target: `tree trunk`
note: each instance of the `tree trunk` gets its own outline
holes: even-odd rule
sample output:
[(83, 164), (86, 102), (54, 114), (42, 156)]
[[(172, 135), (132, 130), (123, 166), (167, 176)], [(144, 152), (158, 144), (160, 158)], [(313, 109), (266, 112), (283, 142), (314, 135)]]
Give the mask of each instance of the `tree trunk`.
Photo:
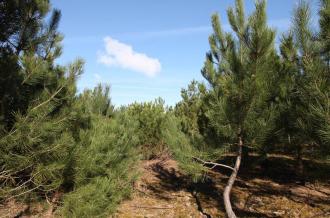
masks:
[(300, 182), (301, 183), (304, 185), (305, 183), (304, 171), (304, 167), (302, 155), (302, 151), (303, 149), (301, 145), (298, 146), (297, 155), (297, 170)]
[[(242, 159), (248, 159), (249, 157), (249, 147), (245, 146), (243, 146), (242, 149)], [(244, 163), (244, 160), (243, 161)]]
[(245, 146), (242, 146), (242, 156), (241, 158), (242, 164), (241, 168), (247, 168), (250, 166), (251, 160), (250, 162), (249, 151), (249, 147)]
[(233, 185), (236, 179), (239, 168), (241, 163), (242, 153), (243, 141), (241, 136), (237, 137), (239, 138), (238, 152), (234, 168), (225, 188), (224, 191), (223, 195), (225, 208), (228, 218), (236, 218), (236, 216), (232, 208), (231, 202), (230, 199), (230, 193)]

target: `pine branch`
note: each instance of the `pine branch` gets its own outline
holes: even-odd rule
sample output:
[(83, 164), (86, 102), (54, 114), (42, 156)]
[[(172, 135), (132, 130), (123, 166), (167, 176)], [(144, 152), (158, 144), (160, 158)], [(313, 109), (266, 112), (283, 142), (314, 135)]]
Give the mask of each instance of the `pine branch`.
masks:
[(46, 104), (52, 100), (64, 87), (63, 86), (57, 90), (51, 97), (42, 103), (31, 109), (31, 111), (35, 110), (40, 107)]
[(15, 45), (13, 44), (15, 43), (13, 43), (8, 39), (5, 41), (12, 46), (12, 48), (13, 46), (15, 50), (17, 50), (17, 46)]
[(33, 191), (38, 188), (40, 187), (40, 185), (24, 192), (17, 195), (12, 196), (6, 200), (8, 200), (8, 201), (12, 199), (23, 195)]
[[(28, 74), (26, 78), (22, 81), (21, 85), (25, 84), (30, 77), (31, 77), (33, 73), (31, 71), (30, 74), (26, 68), (25, 71), (27, 71), (27, 75)], [(22, 68), (23, 68), (23, 67), (22, 66)]]
[(32, 181), (33, 177), (31, 177), (31, 178), (18, 186), (12, 189), (7, 191), (8, 193), (9, 191), (9, 193), (14, 191), (17, 190), (18, 190), (24, 187), (24, 185)]
[(217, 166), (223, 167), (229, 169), (234, 170), (234, 168), (230, 166), (226, 165), (213, 162), (207, 161), (205, 161), (199, 158), (195, 157), (192, 158), (202, 163), (204, 164), (202, 165), (214, 165), (210, 168), (212, 169), (216, 167)]

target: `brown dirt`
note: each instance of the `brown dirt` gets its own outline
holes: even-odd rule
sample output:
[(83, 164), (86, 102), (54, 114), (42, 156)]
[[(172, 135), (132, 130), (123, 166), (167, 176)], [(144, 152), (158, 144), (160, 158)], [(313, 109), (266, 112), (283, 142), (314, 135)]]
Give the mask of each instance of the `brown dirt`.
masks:
[(130, 199), (123, 202), (118, 209), (118, 212), (112, 217), (121, 217), (125, 218), (136, 217), (166, 217), (170, 218), (177, 217), (203, 217), (203, 214), (199, 210), (195, 198), (192, 193), (187, 190), (187, 183), (183, 175), (179, 171), (175, 161), (166, 157), (156, 159), (142, 162), (142, 175), (135, 185), (135, 191)]
[(27, 204), (22, 201), (17, 201), (13, 199), (5, 202), (2, 204), (0, 204), (0, 218), (54, 218), (55, 216), (54, 211), (55, 211), (62, 193), (56, 192), (55, 192), (50, 200), (48, 197), (46, 201), (33, 201), (28, 204)]
[[(249, 161), (245, 161), (249, 165), (244, 165), (240, 170), (232, 192), (231, 198), (234, 210), (239, 217), (272, 217), (295, 218), (330, 218), (330, 164), (324, 162), (304, 159), (305, 173), (303, 181), (296, 173), (295, 163), (292, 157), (280, 155), (270, 155), (266, 162), (260, 162), (257, 156), (251, 156)], [(134, 192), (130, 199), (122, 202), (113, 218), (156, 217), (164, 218), (185, 217), (205, 218), (212, 217), (225, 217), (222, 199), (222, 193), (230, 172), (226, 169), (217, 169), (209, 172), (204, 181), (199, 183), (192, 183), (190, 179), (181, 173), (176, 162), (167, 156), (151, 160), (141, 162), (141, 176), (134, 186)], [(53, 217), (53, 208), (47, 202), (28, 205), (14, 201), (10, 201), (2, 205), (0, 203), (0, 218), (23, 217)], [(234, 164), (234, 157), (229, 155), (218, 161), (230, 165)]]
[(46, 205), (42, 203), (35, 203), (28, 205), (21, 202), (17, 202), (17, 201), (12, 200), (8, 202), (7, 201), (4, 205), (0, 205), (0, 218), (53, 218), (54, 216), (52, 209), (52, 206)]
[[(330, 217), (330, 183), (329, 179), (330, 171), (330, 166), (308, 160), (305, 160), (306, 172), (311, 172), (305, 176), (305, 184), (301, 185), (296, 181), (300, 181), (294, 172), (294, 160), (290, 157), (273, 155), (269, 157), (267, 163), (259, 163), (257, 157), (251, 157), (249, 166), (241, 169), (239, 173), (239, 179), (235, 182), (231, 197), (233, 204), (234, 210), (239, 217), (252, 217), (319, 218), (323, 218)], [(125, 201), (119, 206), (118, 211), (113, 217), (121, 217), (125, 218), (132, 217), (206, 217), (225, 217), (222, 199), (222, 192), (228, 178), (230, 172), (224, 169), (210, 172), (203, 183), (191, 183), (188, 178), (181, 174), (175, 161), (167, 157), (142, 162), (142, 176), (135, 186), (135, 191), (131, 198)], [(228, 156), (221, 161), (229, 164), (233, 162), (233, 157)]]

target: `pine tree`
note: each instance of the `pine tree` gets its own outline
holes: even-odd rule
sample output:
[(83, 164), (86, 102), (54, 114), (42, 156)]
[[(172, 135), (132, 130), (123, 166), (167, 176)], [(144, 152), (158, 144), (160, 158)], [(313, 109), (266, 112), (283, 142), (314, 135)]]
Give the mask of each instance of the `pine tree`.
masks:
[(217, 135), (221, 140), (223, 144), (227, 144), (234, 145), (237, 149), (237, 155), (236, 162), (223, 194), (225, 207), (228, 217), (236, 217), (230, 202), (230, 192), (237, 175), (241, 163), (243, 146), (254, 145), (255, 139), (268, 138), (255, 131), (265, 129), (263, 133), (265, 135), (269, 133), (273, 127), (274, 120), (276, 116), (276, 110), (273, 104), (275, 101), (273, 89), (277, 74), (275, 73), (277, 57), (275, 51), (274, 45), (275, 31), (267, 27), (266, 10), (266, 1), (257, 1), (255, 7), (254, 13), (247, 19), (244, 14), (243, 0), (237, 0), (235, 8), (228, 9), (228, 18), (235, 36), (230, 33), (224, 33), (222, 29), (217, 15), (212, 15), (212, 24), (214, 33), (209, 37), (211, 51), (208, 53), (202, 73), (209, 84), (209, 89), (208, 108), (207, 115), (210, 121), (210, 126), (216, 130)]
[(320, 11), (320, 17), (319, 21), (320, 29), (319, 37), (318, 39), (320, 43), (320, 53), (323, 65), (321, 84), (320, 86), (316, 87), (316, 92), (319, 97), (316, 104), (312, 106), (311, 114), (312, 114), (316, 117), (318, 129), (318, 135), (320, 136), (322, 147), (322, 154), (330, 155), (330, 93), (330, 0), (323, 0)]
[[(90, 128), (80, 131), (80, 141), (74, 149), (71, 156), (73, 164), (71, 175), (74, 183), (71, 191), (64, 195), (64, 199), (63, 206), (60, 210), (65, 217), (106, 217), (115, 212), (116, 207), (124, 198), (128, 197), (132, 189), (132, 185), (136, 178), (138, 173), (138, 161), (140, 158), (137, 147), (139, 141), (136, 133), (138, 125), (136, 121), (124, 113), (114, 113), (113, 118), (99, 113), (97, 109), (97, 112), (92, 114), (92, 120)], [(100, 92), (96, 91), (95, 100), (99, 102)], [(79, 100), (86, 104), (86, 97)], [(100, 90), (98, 86), (94, 91)]]
[(201, 129), (204, 127), (203, 123), (207, 121), (205, 121), (205, 117), (203, 111), (203, 100), (205, 93), (206, 88), (204, 84), (200, 83), (194, 80), (189, 84), (187, 89), (182, 89), (181, 94), (182, 100), (178, 103), (176, 105), (174, 110), (175, 114), (180, 120), (182, 130), (190, 139), (191, 143), (195, 144), (198, 146), (205, 144), (203, 141), (204, 139), (201, 133)]
[(114, 107), (111, 103), (110, 91), (110, 87), (111, 86), (107, 85), (98, 84), (93, 90), (84, 90), (84, 91), (79, 97), (79, 101), (88, 113), (96, 114), (101, 115), (108, 117), (112, 116), (114, 112)]
[(53, 62), (61, 53), (60, 42), (62, 38), (57, 29), (61, 13), (54, 9), (47, 23), (45, 19), (50, 9), (49, 0), (21, 0), (19, 1), (2, 1), (0, 7), (2, 19), (1, 26), (1, 46), (0, 109), (0, 124), (2, 128), (0, 134), (0, 173), (1, 197), (13, 197), (36, 193), (49, 194), (60, 188), (65, 182), (65, 172), (70, 163), (70, 153), (74, 146), (77, 139), (79, 130), (88, 119), (82, 114), (80, 108), (75, 106), (76, 92), (76, 82), (83, 69), (83, 62), (79, 60), (67, 67), (58, 66)]
[(0, 68), (0, 125), (7, 129), (5, 130), (10, 130), (15, 121), (13, 112), (17, 112), (26, 113), (29, 103), (34, 100), (39, 93), (43, 91), (44, 87), (54, 89), (50, 81), (55, 79), (61, 76), (62, 71), (55, 66), (53, 62), (61, 53), (61, 47), (59, 43), (63, 37), (57, 31), (57, 27), (61, 16), (60, 11), (54, 9), (48, 22), (45, 22), (45, 18), (50, 9), (50, 5), (48, 0), (34, 1), (21, 0), (17, 1), (2, 0), (0, 6), (1, 17), (0, 34), (0, 51), (1, 55)]
[[(74, 65), (68, 72), (68, 77), (62, 78), (57, 85), (56, 89), (51, 93), (46, 88), (29, 107), (25, 114), (16, 113), (15, 118), (15, 123), (10, 131), (3, 135), (0, 140), (1, 150), (0, 148), (1, 182), (3, 189), (2, 197), (19, 196), (35, 191), (42, 193), (51, 193), (63, 186), (64, 172), (70, 157), (69, 154), (75, 145), (74, 132), (77, 125), (81, 120), (77, 113), (73, 109), (75, 94), (75, 84), (77, 76), (81, 73), (81, 67), (74, 67)], [(75, 65), (79, 65), (78, 61)]]
[(303, 157), (304, 151), (309, 150), (309, 155), (313, 155), (307, 147), (321, 147), (316, 151), (323, 151), (318, 154), (328, 154), (327, 149), (328, 145), (327, 138), (329, 134), (329, 89), (330, 85), (329, 62), (329, 22), (329, 1), (323, 1), (320, 13), (320, 32), (318, 33), (313, 30), (311, 23), (311, 10), (308, 2), (302, 1), (294, 11), (293, 25), (289, 33), (283, 36), (280, 48), (281, 52), (281, 72), (282, 77), (280, 86), (282, 87), (280, 110), (281, 114), (278, 124), (280, 141), (288, 145), (296, 151), (297, 167), (297, 173), (302, 179), (304, 183), (304, 176)]

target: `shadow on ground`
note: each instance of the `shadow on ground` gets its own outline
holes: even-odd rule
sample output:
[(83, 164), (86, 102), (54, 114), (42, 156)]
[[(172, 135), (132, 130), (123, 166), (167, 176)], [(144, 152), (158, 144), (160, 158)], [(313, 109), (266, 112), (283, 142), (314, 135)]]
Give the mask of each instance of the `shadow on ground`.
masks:
[[(301, 183), (301, 179), (296, 171), (294, 158), (281, 155), (272, 155), (265, 161), (260, 161), (260, 157), (251, 154), (248, 161), (249, 164), (244, 166), (240, 169), (238, 178), (234, 185), (231, 197), (233, 204), (233, 208), (238, 217), (330, 217), (330, 183), (329, 179), (330, 171), (330, 165), (324, 162), (319, 162), (306, 159), (304, 161), (305, 169), (304, 184)], [(142, 187), (145, 197), (139, 196), (138, 200), (141, 205), (144, 198), (148, 198), (149, 202), (154, 205), (159, 205), (164, 204), (172, 206), (174, 211), (167, 210), (165, 214), (155, 213), (147, 217), (169, 217), (173, 216), (178, 217), (189, 217), (182, 215), (179, 210), (184, 210), (183, 214), (193, 210), (197, 211), (198, 217), (225, 217), (222, 193), (225, 185), (230, 174), (230, 170), (220, 168), (210, 171), (203, 181), (196, 183), (191, 182), (191, 180), (180, 172), (175, 161), (168, 158), (162, 158), (158, 160), (152, 160), (144, 162), (144, 176), (142, 176), (140, 187)], [(218, 161), (230, 165), (234, 165), (235, 157), (229, 155)], [(144, 211), (134, 211), (135, 214), (144, 213)], [(129, 204), (134, 204), (134, 196), (133, 198)], [(184, 206), (179, 208), (176, 204), (181, 204)]]

